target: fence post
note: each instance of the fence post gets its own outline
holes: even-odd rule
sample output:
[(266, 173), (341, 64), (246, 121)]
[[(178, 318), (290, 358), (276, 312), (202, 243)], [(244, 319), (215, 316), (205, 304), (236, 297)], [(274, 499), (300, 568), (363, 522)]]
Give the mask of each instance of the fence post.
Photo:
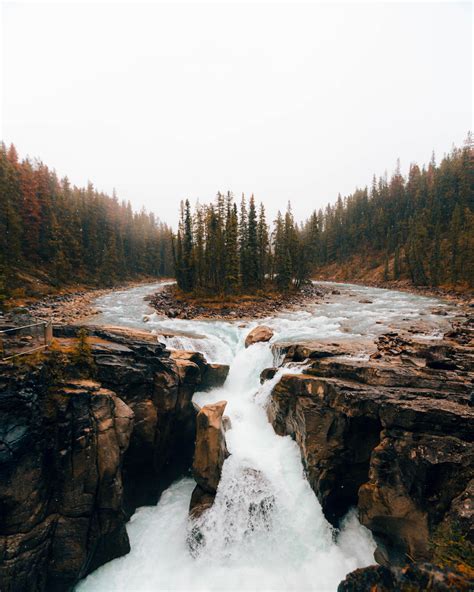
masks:
[(52, 321), (50, 320), (46, 323), (45, 330), (45, 345), (47, 346), (51, 345), (53, 336), (53, 332)]

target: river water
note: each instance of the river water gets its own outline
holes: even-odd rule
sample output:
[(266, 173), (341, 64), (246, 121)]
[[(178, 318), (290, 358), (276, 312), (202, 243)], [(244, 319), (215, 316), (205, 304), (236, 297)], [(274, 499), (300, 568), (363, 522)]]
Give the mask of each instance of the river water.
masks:
[[(335, 531), (324, 518), (320, 505), (305, 478), (297, 445), (288, 437), (276, 436), (266, 417), (265, 406), (272, 388), (283, 373), (302, 371), (294, 368), (281, 368), (273, 380), (260, 385), (260, 371), (274, 364), (271, 344), (257, 344), (247, 349), (242, 346), (246, 335), (254, 325), (266, 323), (276, 332), (271, 342), (285, 341), (322, 340), (339, 343), (349, 340), (370, 344), (377, 335), (391, 329), (412, 327), (427, 338), (441, 336), (454, 312), (453, 307), (434, 299), (393, 291), (338, 284), (339, 294), (325, 298), (323, 302), (307, 305), (301, 310), (285, 313), (257, 322), (198, 321), (158, 318), (142, 298), (160, 286), (147, 285), (106, 295), (97, 300), (101, 312), (94, 322), (148, 329), (159, 333), (178, 332), (182, 335), (162, 339), (169, 347), (203, 352), (210, 361), (230, 364), (229, 375), (224, 386), (193, 396), (199, 405), (222, 400), (228, 401), (226, 412), (233, 426), (225, 435), (231, 456), (225, 462), (214, 506), (198, 522), (204, 541), (196, 553), (190, 553), (188, 542), (190, 531), (187, 514), (194, 481), (185, 477), (167, 488), (156, 506), (139, 508), (127, 526), (132, 552), (99, 568), (78, 585), (77, 592), (125, 591), (292, 591), (333, 591), (348, 572), (372, 563), (375, 546), (370, 533), (360, 525), (354, 513), (349, 513), (339, 531)], [(446, 316), (432, 313), (433, 309), (445, 312)]]

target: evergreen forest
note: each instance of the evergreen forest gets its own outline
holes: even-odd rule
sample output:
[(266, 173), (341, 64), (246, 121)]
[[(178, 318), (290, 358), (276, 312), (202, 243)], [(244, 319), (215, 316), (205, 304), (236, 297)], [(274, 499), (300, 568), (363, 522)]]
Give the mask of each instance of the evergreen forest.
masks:
[(376, 268), (384, 270), (380, 279), (386, 282), (402, 280), (421, 286), (467, 289), (474, 287), (474, 176), (472, 139), (470, 135), (462, 148), (454, 148), (437, 165), (434, 155), (426, 167), (412, 164), (406, 177), (402, 176), (399, 165), (391, 176), (374, 177), (371, 184), (344, 197), (340, 195), (335, 203), (313, 212), (306, 221), (299, 224), (294, 220), (290, 204), (285, 212), (268, 221), (264, 205), (244, 196), (237, 202), (231, 193), (218, 193), (214, 202), (191, 208), (189, 200), (182, 202), (179, 223), (176, 234), (153, 214), (145, 211), (134, 212), (130, 203), (96, 190), (90, 182), (85, 188), (72, 186), (66, 177), (61, 179), (41, 161), (19, 160), (15, 146), (0, 145), (0, 299), (20, 293), (25, 273), (43, 273), (55, 289), (70, 285), (111, 286), (134, 278), (175, 276), (182, 292), (198, 295), (252, 294), (264, 289), (284, 292), (300, 288), (309, 277), (316, 278), (327, 269), (356, 267), (363, 272)]
[(112, 286), (118, 282), (148, 276), (173, 276), (172, 241), (172, 230), (150, 213), (133, 211), (130, 203), (120, 202), (115, 195), (109, 196), (96, 190), (90, 182), (85, 188), (71, 186), (67, 178), (61, 179), (42, 162), (25, 159), (20, 161), (13, 145), (8, 148), (0, 144), (0, 293), (4, 297), (21, 290), (24, 274), (43, 274), (55, 288), (70, 285)]
[(373, 178), (371, 185), (344, 197), (339, 196), (335, 204), (313, 213), (304, 225), (302, 231), (311, 247), (307, 254), (311, 257), (311, 269), (315, 276), (328, 265), (339, 266), (352, 262), (366, 270), (382, 265), (384, 281), (405, 279), (418, 286), (470, 288), (474, 287), (474, 156), (472, 138), (470, 134), (462, 148), (455, 148), (436, 165), (434, 155), (428, 165), (421, 167), (416, 164), (410, 166), (407, 178), (401, 175), (399, 164), (391, 177)]

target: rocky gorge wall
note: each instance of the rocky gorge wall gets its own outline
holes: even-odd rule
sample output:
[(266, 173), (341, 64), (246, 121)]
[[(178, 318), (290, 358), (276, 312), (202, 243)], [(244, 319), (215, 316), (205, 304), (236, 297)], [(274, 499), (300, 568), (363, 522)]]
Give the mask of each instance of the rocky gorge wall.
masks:
[(170, 353), (148, 333), (92, 328), (88, 339), (93, 361), (91, 376), (77, 377), (73, 363), (67, 361), (77, 328), (63, 328), (57, 343), (57, 348), (31, 365), (27, 363), (3, 365), (0, 381), (0, 588), (3, 592), (46, 591), (51, 592), (68, 590), (81, 578), (100, 565), (130, 551), (125, 522), (137, 506), (154, 503), (169, 482), (191, 467), (194, 448), (196, 412), (191, 402), (194, 391), (222, 384), (229, 368), (206, 363), (202, 355), (190, 352)]
[[(85, 377), (77, 375), (71, 354), (76, 346), (77, 328), (65, 327), (58, 334), (57, 347), (33, 364), (3, 365), (0, 377), (0, 588), (3, 592), (68, 590), (91, 570), (130, 550), (125, 523), (138, 505), (154, 504), (170, 482), (192, 467), (197, 484), (189, 508), (193, 519), (212, 504), (226, 455), (224, 401), (198, 410), (191, 402), (194, 392), (223, 384), (229, 367), (207, 363), (201, 353), (168, 351), (150, 333), (114, 328), (90, 327), (88, 342), (93, 366)], [(462, 544), (474, 542), (472, 499), (473, 473), (472, 322), (453, 330), (443, 341), (428, 342), (394, 334), (382, 335), (370, 360), (347, 357), (354, 352), (339, 344), (279, 345), (285, 363), (304, 364), (304, 373), (284, 375), (273, 389), (267, 413), (278, 435), (290, 435), (298, 444), (309, 482), (330, 522), (336, 527), (349, 508), (356, 505), (361, 522), (371, 530), (377, 542), (376, 560), (382, 565), (355, 571), (341, 585), (341, 590), (468, 590), (472, 572), (454, 575), (424, 563), (437, 560), (436, 540), (441, 529), (450, 540), (457, 532)], [(275, 368), (262, 372), (262, 381), (273, 376)]]
[[(329, 521), (336, 526), (350, 507), (357, 506), (360, 522), (372, 531), (377, 543), (375, 558), (382, 565), (393, 566), (432, 560), (436, 553), (437, 532), (443, 531), (448, 538), (458, 536), (466, 548), (474, 543), (474, 521), (472, 494), (474, 467), (473, 349), (472, 344), (473, 327), (472, 320), (454, 330), (442, 341), (419, 341), (394, 334), (382, 336), (370, 360), (352, 359), (344, 355), (343, 347), (290, 345), (282, 348), (287, 361), (305, 362), (304, 374), (285, 375), (273, 389), (268, 414), (276, 432), (281, 435), (290, 435), (298, 444), (308, 479), (319, 500)], [(474, 566), (463, 566), (473, 578)]]

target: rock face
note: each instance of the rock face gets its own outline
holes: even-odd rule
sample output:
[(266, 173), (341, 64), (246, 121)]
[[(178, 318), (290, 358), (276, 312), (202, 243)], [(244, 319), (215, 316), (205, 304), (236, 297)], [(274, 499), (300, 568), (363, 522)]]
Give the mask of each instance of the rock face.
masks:
[[(103, 563), (128, 552), (129, 544), (124, 524), (138, 505), (155, 503), (169, 482), (190, 468), (194, 449), (196, 412), (191, 402), (192, 395), (207, 379), (216, 384), (226, 376), (225, 369), (208, 366), (202, 355), (184, 352), (170, 353), (151, 335), (144, 332), (90, 328), (89, 340), (95, 364), (94, 380), (70, 378), (68, 366), (59, 368), (54, 351), (33, 366), (3, 365), (0, 377), (0, 590), (4, 592), (45, 591), (52, 592), (69, 590), (78, 580)], [(67, 351), (78, 328), (65, 327), (59, 335), (58, 344)]]
[[(432, 557), (430, 540), (435, 529), (446, 522), (459, 524), (467, 538), (472, 537), (472, 506), (469, 501), (472, 488), (474, 449), (474, 411), (471, 401), (472, 379), (472, 348), (458, 342), (419, 342), (405, 338), (401, 347), (385, 349), (388, 340), (381, 339), (378, 360), (358, 361), (333, 356), (307, 355), (309, 366), (302, 375), (285, 375), (274, 388), (268, 413), (277, 433), (293, 437), (299, 445), (309, 481), (322, 505), (326, 517), (335, 525), (351, 506), (357, 506), (361, 522), (371, 530), (378, 543), (376, 558), (379, 563), (403, 565), (407, 560), (426, 561)], [(296, 355), (301, 356), (301, 348), (295, 348)]]
[(196, 440), (193, 467), (193, 475), (197, 484), (192, 496), (190, 507), (190, 513), (192, 517), (197, 517), (206, 509), (212, 505), (219, 483), (224, 462), (229, 455), (226, 445), (223, 415), (227, 402), (221, 401), (216, 403), (207, 405), (201, 408), (196, 417)]
[(128, 447), (133, 425), (133, 411), (112, 392), (91, 381), (71, 382), (51, 393), (44, 389), (33, 390), (31, 376), (15, 389), (3, 390), (0, 399), (1, 431), (0, 442), (0, 556), (0, 587), (3, 592), (31, 590), (66, 591), (77, 579), (104, 562), (128, 552), (129, 546), (122, 503), (123, 488), (121, 471), (124, 455)]
[(245, 346), (246, 348), (256, 343), (261, 342), (269, 342), (273, 335), (273, 330), (268, 327), (264, 325), (256, 327), (250, 331), (245, 340)]
[(415, 591), (438, 592), (467, 592), (472, 589), (472, 582), (459, 573), (448, 570), (442, 570), (431, 564), (415, 564), (402, 568), (388, 568), (384, 566), (373, 566), (356, 570), (348, 575), (338, 586), (338, 592), (360, 592), (364, 591), (379, 592), (411, 592)]

